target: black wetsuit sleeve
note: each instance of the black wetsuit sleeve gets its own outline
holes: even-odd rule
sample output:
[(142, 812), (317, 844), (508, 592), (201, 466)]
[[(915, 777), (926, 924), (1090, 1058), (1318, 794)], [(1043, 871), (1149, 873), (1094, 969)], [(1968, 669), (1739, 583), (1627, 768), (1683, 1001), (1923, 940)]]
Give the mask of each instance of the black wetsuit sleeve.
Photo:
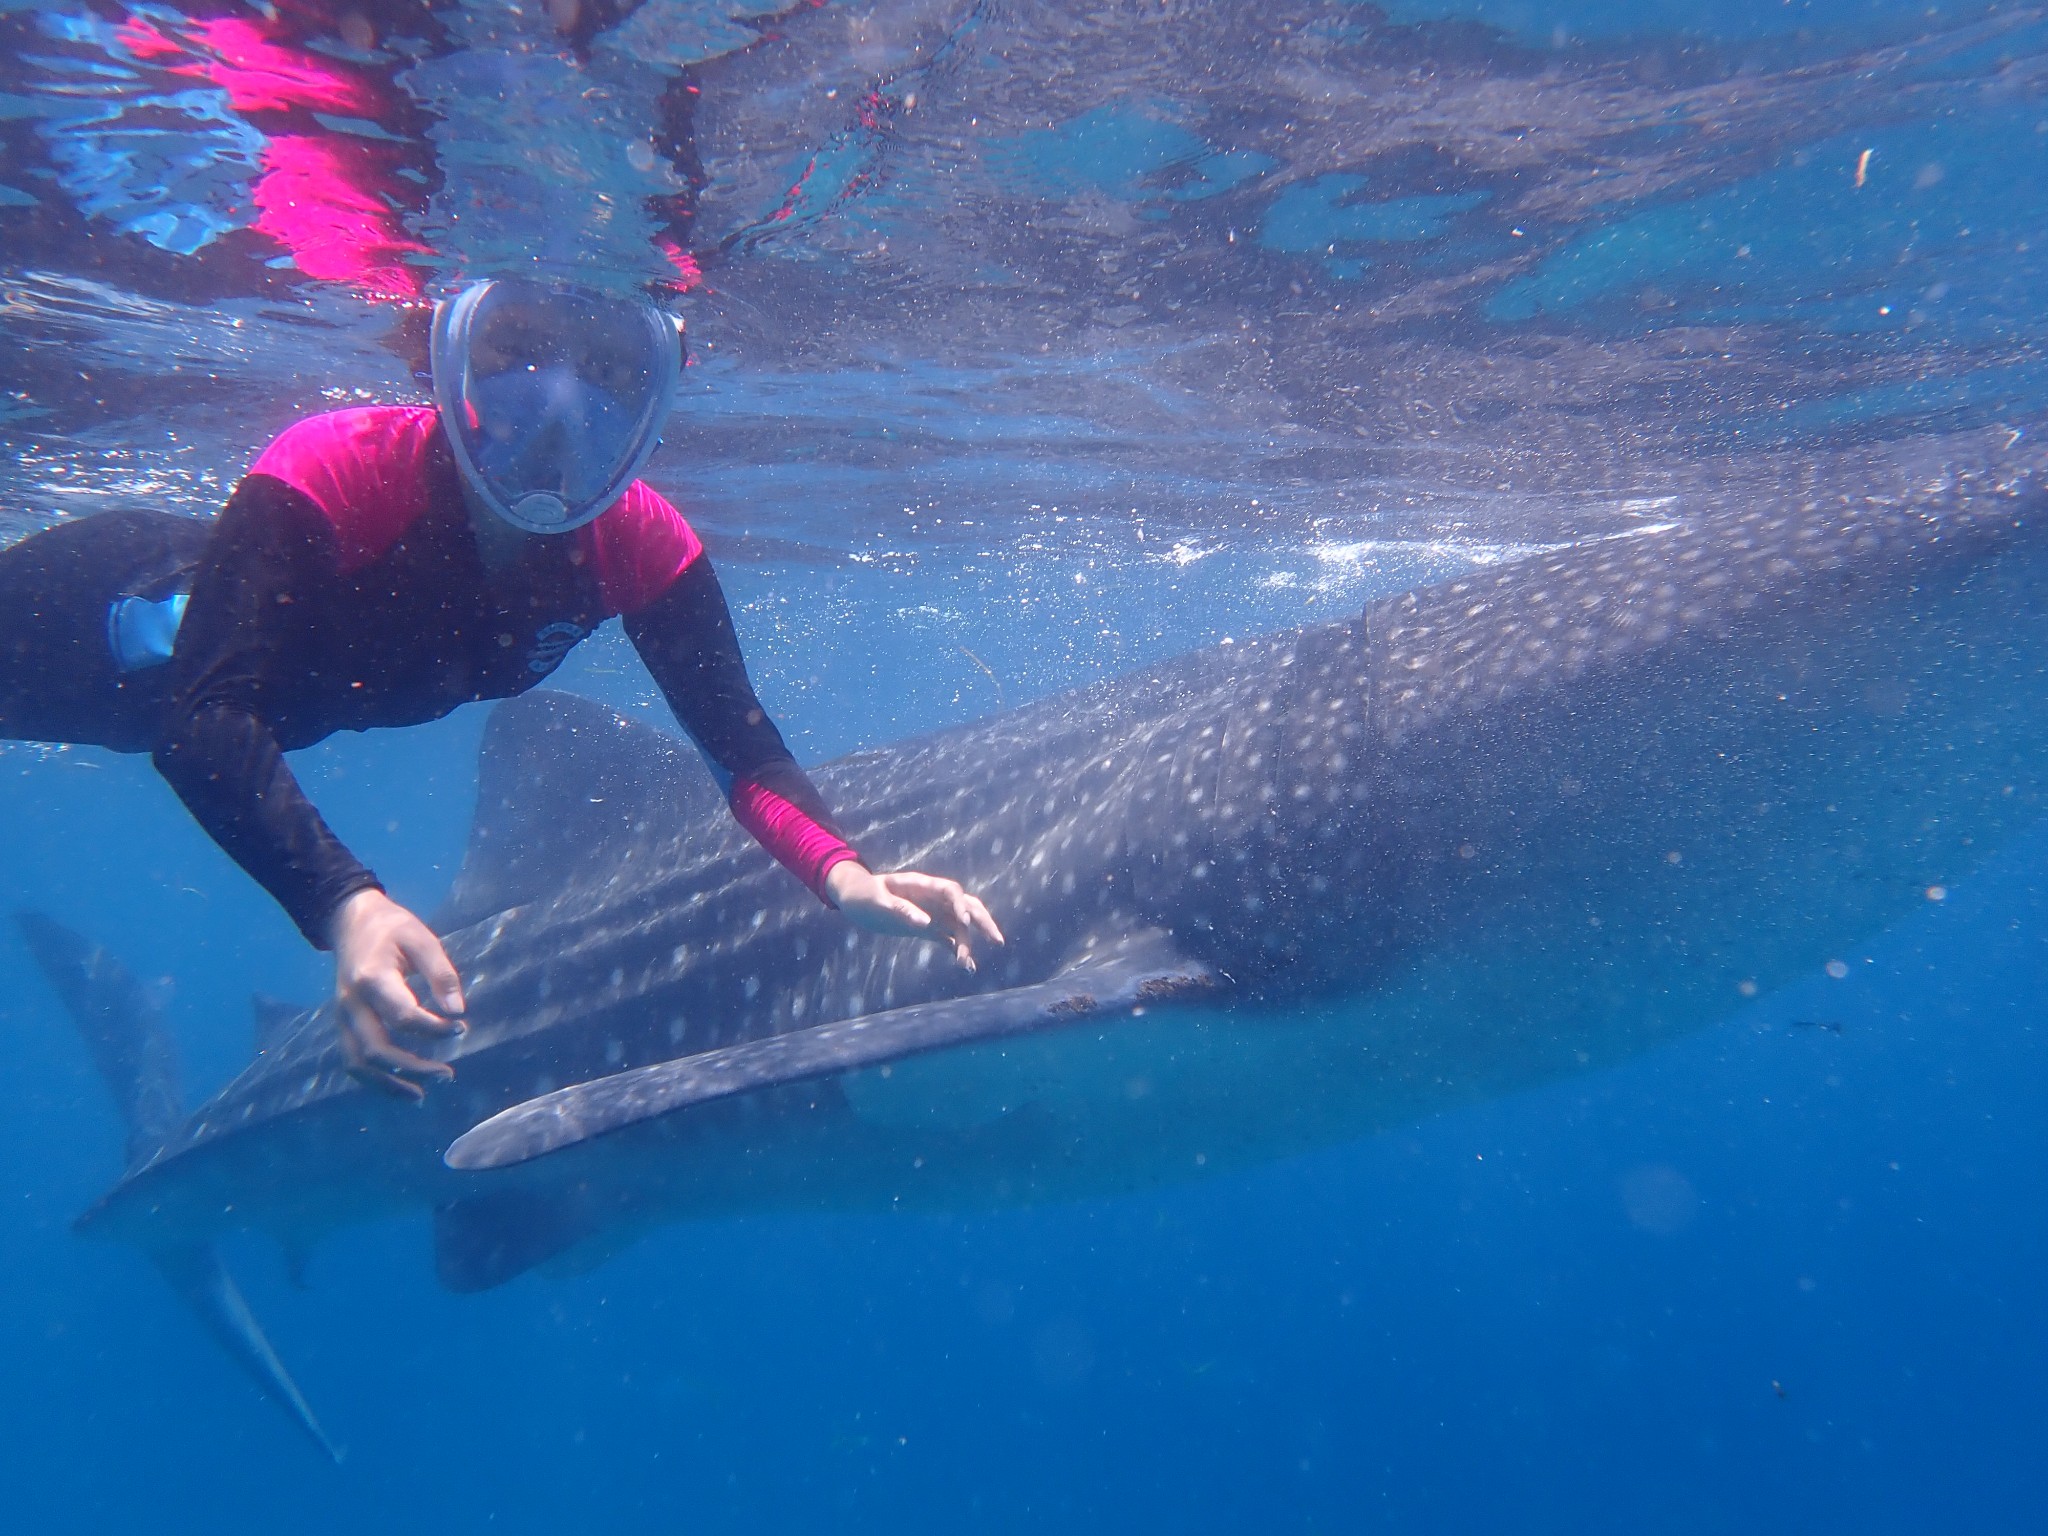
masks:
[(314, 663), (302, 614), (311, 612), (320, 589), (340, 578), (332, 526), (303, 494), (265, 475), (245, 477), (224, 510), (198, 570), (173, 657), (172, 697), (154, 759), (157, 769), (208, 834), (275, 898), (315, 947), (328, 948), (327, 927), (335, 910), (349, 895), (381, 885), (330, 830), (290, 772), (273, 726)]
[(708, 556), (699, 554), (657, 600), (625, 617), (625, 629), (680, 723), (714, 771), (738, 820), (780, 861), (825, 901), (824, 876), (840, 861), (859, 858), (838, 829), (821, 796), (794, 759), (751, 686), (727, 603)]

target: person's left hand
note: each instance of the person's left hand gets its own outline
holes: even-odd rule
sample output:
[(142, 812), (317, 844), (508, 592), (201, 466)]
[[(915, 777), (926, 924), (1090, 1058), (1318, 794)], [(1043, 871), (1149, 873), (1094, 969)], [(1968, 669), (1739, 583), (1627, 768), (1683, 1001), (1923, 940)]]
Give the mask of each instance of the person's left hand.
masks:
[[(427, 1082), (452, 1079), (455, 1070), (446, 1063), (416, 1055), (393, 1042), (392, 1031), (409, 1031), (441, 1037), (460, 1035), (467, 1027), (460, 1016), (465, 1006), (459, 975), (435, 933), (376, 886), (353, 893), (338, 907), (330, 922), (329, 942), (335, 954), (337, 1023), (350, 1073), (359, 1080), (415, 1102), (423, 1099)], [(405, 980), (410, 972), (419, 974), (428, 985), (439, 1014), (422, 1007)]]
[(957, 963), (970, 972), (977, 969), (971, 942), (976, 934), (999, 946), (1006, 941), (985, 905), (954, 880), (907, 870), (877, 875), (854, 860), (845, 860), (831, 868), (825, 881), (829, 898), (850, 921), (869, 931), (895, 936), (943, 940), (951, 945)]

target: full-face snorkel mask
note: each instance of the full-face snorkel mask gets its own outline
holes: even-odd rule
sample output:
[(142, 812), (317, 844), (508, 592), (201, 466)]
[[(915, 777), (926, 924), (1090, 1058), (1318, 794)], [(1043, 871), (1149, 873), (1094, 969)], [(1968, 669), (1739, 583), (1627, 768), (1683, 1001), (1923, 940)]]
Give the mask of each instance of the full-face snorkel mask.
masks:
[(620, 497), (656, 448), (681, 375), (682, 348), (676, 324), (650, 302), (518, 279), (478, 281), (436, 306), (430, 354), (436, 402), (466, 486), (493, 512), (518, 529), (537, 534), (568, 532), (590, 522)]

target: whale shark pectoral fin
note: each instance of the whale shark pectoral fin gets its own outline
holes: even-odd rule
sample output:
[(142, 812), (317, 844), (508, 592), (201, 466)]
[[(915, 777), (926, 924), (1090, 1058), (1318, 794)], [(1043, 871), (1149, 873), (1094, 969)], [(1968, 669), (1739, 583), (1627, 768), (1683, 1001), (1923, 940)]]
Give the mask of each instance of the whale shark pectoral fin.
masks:
[(1051, 979), (1032, 985), (909, 1006), (729, 1046), (560, 1089), (502, 1111), (469, 1130), (449, 1147), (443, 1161), (454, 1170), (473, 1171), (509, 1166), (707, 1101), (886, 1063), (928, 1052), (1216, 995), (1223, 980), (1205, 964), (1180, 955), (1167, 935), (1149, 930), (1087, 948)]
[(242, 1293), (210, 1244), (196, 1244), (154, 1249), (150, 1256), (167, 1281), (268, 1397), (282, 1407), (321, 1450), (338, 1465), (343, 1459), (344, 1452), (329, 1438), (259, 1324)]

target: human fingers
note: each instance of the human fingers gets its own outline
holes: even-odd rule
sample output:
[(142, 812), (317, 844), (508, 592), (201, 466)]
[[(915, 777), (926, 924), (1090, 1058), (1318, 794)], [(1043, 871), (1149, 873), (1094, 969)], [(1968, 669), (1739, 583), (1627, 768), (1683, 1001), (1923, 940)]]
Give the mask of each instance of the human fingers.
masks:
[[(459, 1015), (465, 1011), (466, 1004), (459, 974), (437, 936), (422, 923), (416, 922), (398, 936), (400, 948), (410, 966), (425, 981), (436, 1004), (444, 1014)], [(458, 1022), (448, 1025), (450, 1032), (459, 1032), (465, 1027)]]
[(375, 1012), (364, 1003), (351, 999), (343, 1002), (338, 1023), (344, 1057), (351, 1076), (357, 1080), (394, 1096), (414, 1102), (424, 1100), (424, 1086), (400, 1075), (397, 1068), (411, 1056), (393, 1044)]
[(942, 889), (933, 893), (930, 899), (932, 905), (938, 908), (937, 921), (952, 949), (955, 963), (971, 974), (979, 969), (972, 947), (972, 925), (964, 906), (956, 892)]
[(461, 1034), (464, 1027), (460, 1021), (442, 1018), (422, 1006), (395, 967), (373, 971), (359, 978), (354, 989), (355, 995), (368, 1002), (387, 1028), (443, 1036)]
[(905, 936), (922, 936), (934, 923), (933, 915), (922, 906), (884, 888), (876, 898), (878, 912), (896, 920)]
[(411, 1053), (394, 1041), (385, 1022), (360, 1000), (351, 1000), (350, 1011), (365, 1062), (369, 1065), (414, 1077), (450, 1080), (455, 1076), (453, 1066)]
[(969, 970), (973, 968), (971, 939), (977, 933), (997, 944), (1006, 943), (1005, 939), (985, 905), (956, 881), (915, 872), (900, 872), (889, 877), (892, 886), (899, 881), (904, 893), (910, 895), (941, 924), (953, 943), (957, 957)]
[(930, 936), (942, 938), (951, 949), (956, 963), (971, 974), (979, 969), (972, 948), (970, 925), (962, 908), (951, 892), (945, 888), (949, 882), (933, 881), (920, 894), (918, 904), (929, 914), (932, 927), (938, 931)]
[(986, 906), (976, 897), (969, 893), (956, 881), (947, 880), (942, 882), (941, 895), (953, 924), (964, 934), (978, 933), (998, 945), (1005, 942)]
[(426, 1094), (421, 1086), (387, 1071), (359, 1063), (348, 1067), (349, 1075), (356, 1081), (409, 1103), (422, 1103)]
[(984, 902), (979, 898), (963, 891), (963, 900), (973, 928), (998, 945), (1006, 944), (1007, 940)]

